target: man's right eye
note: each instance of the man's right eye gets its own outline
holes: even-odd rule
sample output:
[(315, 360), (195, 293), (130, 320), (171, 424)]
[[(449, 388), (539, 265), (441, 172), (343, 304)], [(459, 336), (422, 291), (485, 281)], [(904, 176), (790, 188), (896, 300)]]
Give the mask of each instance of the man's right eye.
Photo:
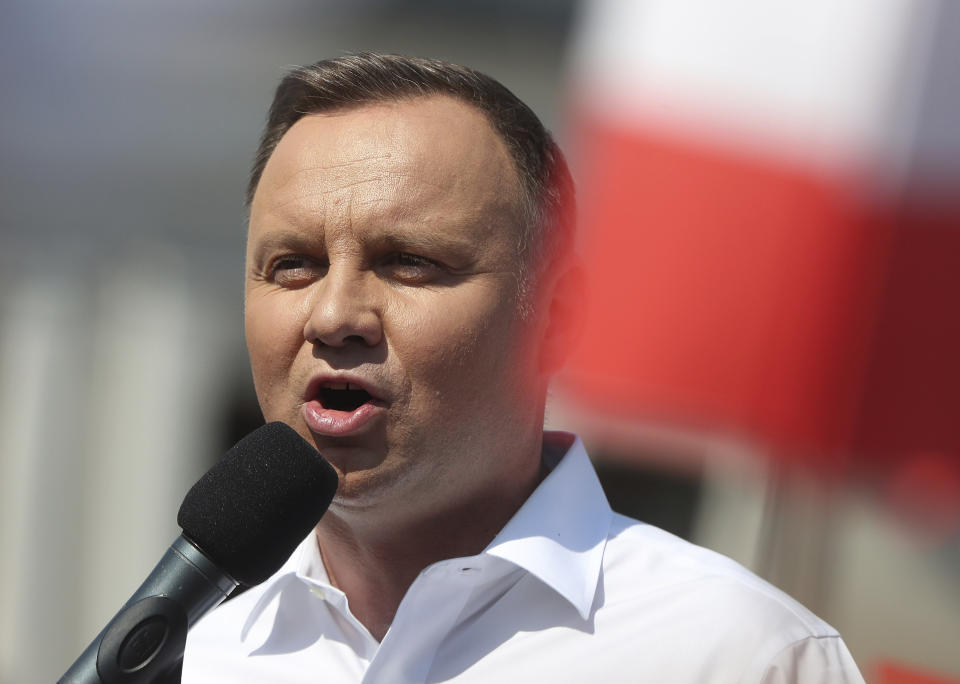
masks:
[(294, 288), (304, 286), (323, 276), (328, 268), (324, 265), (309, 257), (297, 255), (280, 257), (271, 264), (268, 274), (270, 279), (280, 286)]

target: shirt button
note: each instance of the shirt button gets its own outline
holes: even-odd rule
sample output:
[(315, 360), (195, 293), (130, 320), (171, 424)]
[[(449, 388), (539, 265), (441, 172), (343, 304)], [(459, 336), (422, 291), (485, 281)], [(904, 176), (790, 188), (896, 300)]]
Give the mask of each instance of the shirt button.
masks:
[(310, 585), (309, 591), (316, 597), (320, 599), (326, 599), (326, 595), (324, 590), (320, 587), (315, 585)]

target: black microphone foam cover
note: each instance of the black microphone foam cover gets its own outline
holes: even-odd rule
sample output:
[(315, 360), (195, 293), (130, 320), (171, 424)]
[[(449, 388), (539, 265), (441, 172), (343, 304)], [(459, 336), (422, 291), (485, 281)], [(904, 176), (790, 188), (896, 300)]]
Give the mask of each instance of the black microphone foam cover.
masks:
[(178, 521), (184, 535), (221, 569), (243, 585), (251, 586), (263, 582), (278, 570), (324, 514), (336, 491), (338, 481), (336, 473), (317, 450), (286, 424), (274, 421), (254, 431), (240, 441), (189, 490), (179, 510)]

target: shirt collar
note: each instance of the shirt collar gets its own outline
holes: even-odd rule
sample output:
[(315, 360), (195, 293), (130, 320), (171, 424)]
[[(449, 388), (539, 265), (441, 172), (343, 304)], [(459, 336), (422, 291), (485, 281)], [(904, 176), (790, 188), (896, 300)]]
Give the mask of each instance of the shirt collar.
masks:
[(487, 548), (485, 553), (507, 560), (531, 573), (570, 602), (584, 619), (588, 619), (596, 595), (605, 544), (612, 518), (612, 512), (580, 439), (568, 433), (548, 432), (544, 434), (545, 454), (553, 447), (570, 444), (562, 458)]
[[(567, 600), (584, 619), (588, 619), (595, 599), (605, 544), (612, 518), (612, 512), (581, 440), (573, 434), (559, 432), (544, 432), (544, 461), (550, 472), (483, 553), (505, 560), (532, 574)], [(310, 533), (276, 574), (260, 588), (262, 593), (252, 607), (242, 631), (245, 636), (264, 609), (283, 587), (285, 577), (295, 576), (310, 585), (321, 586), (342, 598), (342, 592), (329, 584), (314, 533)], [(560, 458), (550, 458), (558, 452)]]

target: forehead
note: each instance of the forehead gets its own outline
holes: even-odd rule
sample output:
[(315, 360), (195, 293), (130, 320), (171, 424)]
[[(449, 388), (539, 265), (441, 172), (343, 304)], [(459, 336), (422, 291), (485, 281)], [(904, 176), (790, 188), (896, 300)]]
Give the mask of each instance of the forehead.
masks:
[(520, 180), (505, 144), (480, 110), (450, 97), (437, 96), (365, 105), (347, 110), (307, 115), (296, 123), (283, 137), (265, 167), (251, 207), (251, 231), (258, 218), (268, 214), (302, 222), (311, 218), (325, 222), (342, 213), (346, 202), (351, 212), (362, 211), (433, 220), (443, 217), (448, 221), (486, 224), (510, 219), (511, 230), (518, 230), (521, 204)]

